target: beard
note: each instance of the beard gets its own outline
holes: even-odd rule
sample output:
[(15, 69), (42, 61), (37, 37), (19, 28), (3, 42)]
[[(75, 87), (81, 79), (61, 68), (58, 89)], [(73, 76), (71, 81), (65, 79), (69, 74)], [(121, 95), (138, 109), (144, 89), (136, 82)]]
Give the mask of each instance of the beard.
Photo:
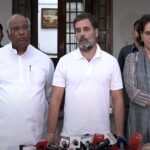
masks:
[(84, 52), (88, 52), (89, 51), (95, 46), (96, 42), (95, 38), (92, 38), (88, 40), (89, 39), (81, 38), (78, 42), (79, 49)]

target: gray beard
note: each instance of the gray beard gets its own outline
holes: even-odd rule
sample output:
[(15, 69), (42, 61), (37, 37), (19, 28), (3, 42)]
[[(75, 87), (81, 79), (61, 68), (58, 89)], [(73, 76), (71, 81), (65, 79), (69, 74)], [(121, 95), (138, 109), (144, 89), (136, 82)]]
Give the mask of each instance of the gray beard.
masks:
[(95, 45), (95, 41), (93, 39), (89, 41), (88, 40), (84, 40), (80, 42), (79, 43), (78, 45), (81, 51), (86, 52), (90, 51), (94, 46)]

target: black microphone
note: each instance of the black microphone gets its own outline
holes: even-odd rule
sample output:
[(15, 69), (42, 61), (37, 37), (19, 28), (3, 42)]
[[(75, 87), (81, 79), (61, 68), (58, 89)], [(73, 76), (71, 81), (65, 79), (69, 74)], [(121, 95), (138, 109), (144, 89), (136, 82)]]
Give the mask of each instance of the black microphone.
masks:
[(67, 142), (65, 141), (63, 141), (62, 144), (63, 148), (67, 148), (68, 146)]
[(100, 143), (96, 146), (95, 150), (102, 150), (106, 147), (109, 146), (110, 142), (111, 141), (107, 138), (103, 141), (105, 142)]
[(69, 147), (69, 139), (66, 137), (61, 137), (60, 143), (59, 147), (60, 145), (60, 147), (65, 149)]
[(79, 136), (75, 137), (77, 136), (72, 136), (70, 137), (69, 148), (72, 149), (79, 149), (81, 146), (81, 137), (77, 137)]
[(92, 144), (93, 136), (89, 134), (86, 134), (82, 136), (81, 139), (81, 149), (83, 150), (87, 150), (90, 146)]
[(76, 139), (75, 138), (72, 142), (72, 143), (74, 146), (78, 146), (79, 144), (78, 140)]
[(124, 137), (118, 136), (117, 139), (117, 145), (120, 149), (121, 150), (125, 150), (127, 146), (127, 141)]

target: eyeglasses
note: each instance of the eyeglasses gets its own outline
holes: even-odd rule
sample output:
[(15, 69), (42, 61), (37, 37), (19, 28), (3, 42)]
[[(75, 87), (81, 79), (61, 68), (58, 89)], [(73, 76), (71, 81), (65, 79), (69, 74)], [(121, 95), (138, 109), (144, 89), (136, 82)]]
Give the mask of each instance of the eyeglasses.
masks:
[(19, 32), (20, 30), (27, 31), (29, 29), (29, 25), (22, 25), (24, 26), (20, 26), (12, 27), (11, 26), (10, 31), (15, 32)]
[(145, 31), (142, 33), (146, 35), (146, 36), (150, 36), (150, 31)]

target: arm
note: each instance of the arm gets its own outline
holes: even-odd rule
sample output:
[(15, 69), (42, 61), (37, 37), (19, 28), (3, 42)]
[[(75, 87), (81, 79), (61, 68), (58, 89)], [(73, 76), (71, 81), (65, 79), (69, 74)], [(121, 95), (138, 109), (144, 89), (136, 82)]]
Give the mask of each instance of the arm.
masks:
[(47, 137), (50, 144), (54, 139), (54, 136), (56, 132), (58, 119), (59, 113), (59, 111), (60, 107), (64, 92), (64, 88), (63, 87), (59, 87), (53, 86), (52, 88), (52, 92), (50, 102), (49, 110), (48, 125), (48, 135)]
[(139, 105), (144, 107), (148, 105), (150, 105), (150, 94), (137, 88), (136, 79), (136, 64), (138, 53), (135, 53), (128, 55), (125, 61), (124, 74), (124, 80), (126, 89), (129, 96), (132, 102), (133, 102)]
[(49, 63), (47, 69), (48, 67), (48, 69), (45, 80), (45, 93), (47, 101), (48, 101), (50, 97), (52, 84), (52, 80), (54, 72), (54, 66), (52, 60), (48, 58), (49, 59)]
[(123, 134), (123, 130), (124, 114), (124, 109), (123, 96), (121, 88), (120, 90), (111, 90), (112, 101), (114, 110), (114, 118), (116, 130), (116, 134), (118, 137), (118, 135), (122, 136)]

